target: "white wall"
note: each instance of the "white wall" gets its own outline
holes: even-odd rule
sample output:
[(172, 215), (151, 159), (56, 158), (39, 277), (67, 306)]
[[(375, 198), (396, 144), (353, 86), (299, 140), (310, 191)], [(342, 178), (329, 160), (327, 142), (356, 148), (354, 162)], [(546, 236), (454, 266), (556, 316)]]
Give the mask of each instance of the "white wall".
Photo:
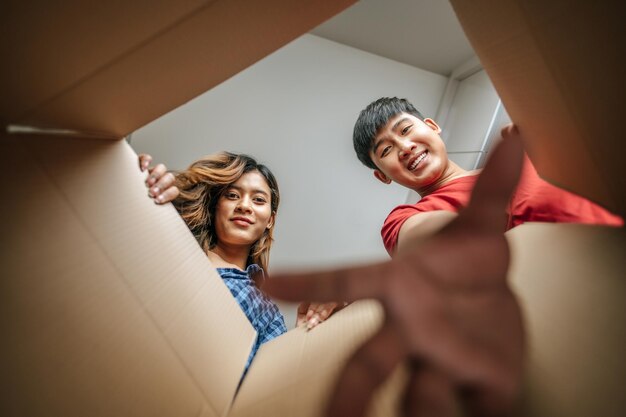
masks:
[(485, 70), (481, 70), (464, 79), (459, 84), (444, 127), (442, 133), (450, 159), (466, 170), (470, 170), (474, 168), (487, 137), (489, 129), (499, 103), (499, 98)]
[[(447, 82), (445, 77), (377, 56), (311, 35), (305, 35), (213, 89), (132, 134), (131, 145), (139, 152), (147, 152), (173, 169), (181, 169), (200, 156), (222, 150), (249, 153), (269, 166), (279, 181), (282, 201), (279, 211), (275, 235), (276, 241), (271, 257), (271, 268), (316, 267), (388, 259), (379, 233), (384, 218), (393, 207), (404, 202), (407, 190), (395, 185), (383, 185), (357, 160), (352, 145), (352, 128), (359, 111), (373, 100), (383, 96), (406, 97), (426, 115), (434, 115)], [(288, 311), (288, 321), (292, 321), (293, 310)]]

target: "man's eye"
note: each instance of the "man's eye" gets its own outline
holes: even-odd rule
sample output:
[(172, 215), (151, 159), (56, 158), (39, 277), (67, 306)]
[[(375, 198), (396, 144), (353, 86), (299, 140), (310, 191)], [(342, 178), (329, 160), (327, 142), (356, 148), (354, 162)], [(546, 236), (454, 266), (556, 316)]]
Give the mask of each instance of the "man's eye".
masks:
[(402, 134), (404, 135), (409, 131), (412, 126), (413, 125), (408, 125), (402, 129)]
[(388, 146), (384, 148), (381, 154), (381, 157), (384, 157), (390, 152), (391, 146)]

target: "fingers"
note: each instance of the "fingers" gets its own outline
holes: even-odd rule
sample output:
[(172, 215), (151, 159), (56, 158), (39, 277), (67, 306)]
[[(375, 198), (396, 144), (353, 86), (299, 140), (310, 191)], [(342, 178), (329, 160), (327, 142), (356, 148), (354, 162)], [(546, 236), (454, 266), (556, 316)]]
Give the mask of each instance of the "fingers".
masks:
[(175, 176), (171, 173), (166, 173), (160, 177), (154, 186), (150, 188), (150, 193), (154, 198), (157, 203), (162, 204), (169, 202), (175, 199), (179, 194), (179, 189), (174, 186), (175, 180)]
[(157, 179), (156, 183), (152, 186), (151, 191), (155, 189), (157, 195), (159, 192), (167, 189), (173, 185), (175, 181), (175, 177), (172, 173), (166, 172), (161, 177)]
[(297, 310), (297, 314), (296, 327), (301, 327), (299, 326), (305, 325), (306, 321), (308, 320), (307, 313), (309, 310), (310, 302), (303, 302), (301, 303), (300, 303)]
[(445, 235), (434, 236), (426, 243), (419, 247), (398, 255), (395, 260), (406, 264), (406, 271), (413, 271), (414, 278), (420, 276), (460, 290), (475, 290), (500, 287), (506, 283), (506, 274), (509, 264), (509, 249), (505, 238), (501, 231), (497, 233), (474, 233), (470, 230), (465, 230), (461, 233), (449, 233), (455, 229), (450, 228)]
[(518, 181), (523, 161), (523, 145), (518, 128), (514, 125), (509, 125), (502, 130), (503, 138), (494, 149), (474, 188), (469, 207), (459, 216), (465, 218), (464, 222), (475, 226), (479, 226), (481, 230), (502, 233), (506, 225), (506, 218), (503, 214), (512, 193)]
[(311, 316), (312, 318), (316, 315), (318, 316), (321, 321), (323, 321), (327, 319), (337, 307), (338, 303), (334, 302), (329, 303), (319, 304)]
[(138, 160), (140, 169), (142, 172), (148, 169), (149, 166), (152, 161), (152, 159), (151, 155), (145, 154), (139, 154), (138, 156)]
[(159, 204), (164, 204), (172, 201), (177, 198), (180, 193), (180, 191), (177, 187), (173, 186), (171, 186), (168, 188), (156, 197), (155, 196), (155, 201)]
[(428, 364), (413, 364), (409, 381), (404, 396), (403, 406), (406, 416), (433, 417), (441, 417), (461, 415), (456, 404), (455, 391), (453, 384), (446, 375)]
[(387, 323), (383, 328), (360, 348), (352, 357), (344, 369), (336, 384), (335, 393), (328, 406), (327, 415), (331, 417), (341, 417), (364, 416), (373, 392), (389, 375), (396, 366), (406, 355), (406, 350), (393, 330)]
[(149, 175), (146, 181), (147, 186), (151, 187), (157, 183), (165, 173), (166, 173), (167, 169), (164, 164), (158, 164), (153, 168), (149, 170)]
[[(501, 285), (506, 282), (506, 273), (509, 263), (509, 249), (502, 235), (507, 223), (506, 208), (519, 177), (523, 159), (523, 147), (518, 129), (513, 125), (509, 125), (502, 130), (503, 140), (498, 143), (477, 182), (474, 188), (469, 206), (448, 226), (428, 243), (428, 256), (417, 257), (412, 254), (414, 267), (436, 271), (439, 278), (450, 284), (480, 287), (486, 285)], [(426, 248), (421, 248), (423, 254)]]
[(271, 295), (277, 298), (291, 301), (314, 300), (318, 302), (329, 302), (340, 300), (352, 301), (362, 298), (382, 298), (385, 290), (384, 281), (388, 262), (368, 266), (334, 270), (333, 271), (295, 274), (281, 274), (273, 275), (266, 285), (266, 291)]
[(306, 327), (308, 331), (312, 329), (324, 321), (334, 312), (338, 305), (335, 301), (330, 303), (316, 304), (311, 304), (307, 312), (306, 317)]
[(513, 415), (512, 411), (518, 401), (517, 395), (510, 395), (491, 389), (483, 389), (478, 386), (467, 386), (462, 388), (461, 395), (464, 408), (468, 417), (497, 417)]
[[(146, 184), (149, 188), (148, 193), (150, 197), (152, 197), (157, 204), (164, 204), (173, 201), (180, 194), (180, 190), (174, 186), (175, 178), (173, 174), (168, 172), (166, 166), (163, 164), (159, 164), (152, 168), (148, 168), (149, 175), (146, 180)], [(140, 165), (143, 170), (148, 167), (149, 163), (152, 159), (149, 154), (148, 156), (143, 154), (139, 156)]]
[[(470, 308), (466, 307), (458, 311), (450, 308), (453, 303), (451, 298), (437, 301), (424, 298), (418, 299), (419, 308), (409, 317), (397, 317), (396, 322), (401, 323), (402, 333), (411, 349), (411, 354), (423, 358), (443, 372), (457, 385), (476, 385), (489, 390), (501, 397), (513, 397), (517, 389), (517, 382), (521, 374), (523, 353), (523, 334), (520, 310), (513, 297), (499, 297), (495, 295), (493, 300), (483, 296)], [(468, 306), (473, 302), (466, 297), (461, 303)]]

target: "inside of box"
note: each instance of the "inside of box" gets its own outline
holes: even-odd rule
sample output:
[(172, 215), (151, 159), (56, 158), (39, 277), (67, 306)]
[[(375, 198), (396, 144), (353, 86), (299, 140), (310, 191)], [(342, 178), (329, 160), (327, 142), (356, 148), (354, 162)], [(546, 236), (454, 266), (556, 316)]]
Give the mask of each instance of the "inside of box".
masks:
[(529, 154), (541, 176), (556, 185), (582, 195), (622, 216), (626, 215), (626, 196), (625, 177), (620, 159), (623, 134), (619, 131), (622, 115), (621, 102), (625, 86), (622, 61), (624, 5), (618, 2), (608, 0), (595, 3), (560, 0), (542, 4), (517, 0), (468, 2), (451, 0), (463, 28), (482, 64), (491, 78), (511, 117), (525, 135), (524, 140)]
[[(8, 341), (2, 348), (11, 380), (7, 413), (82, 415), (95, 408), (105, 415), (227, 415), (255, 333), (172, 207), (156, 207), (145, 196), (143, 179), (136, 166), (136, 157), (124, 142), (62, 137), (2, 135), (0, 145), (0, 165), (5, 176), (1, 191), (10, 197), (0, 207), (3, 229), (2, 263), (9, 279), (2, 284), (2, 329)], [(13, 51), (15, 66), (3, 66), (2, 84), (8, 88), (0, 103), (0, 122), (75, 130), (107, 138), (119, 138), (249, 65), (349, 2), (306, 2), (299, 22), (288, 19), (297, 7), (288, 2), (274, 1), (277, 9), (244, 2), (245, 14), (218, 0), (174, 6), (170, 2), (153, 10), (147, 26), (127, 24), (147, 10), (128, 4), (110, 14), (124, 19), (110, 21), (106, 7), (90, 21), (80, 21), (81, 8), (63, 11), (69, 21), (59, 20), (17, 6), (1, 20), (13, 35), (23, 33), (18, 27), (46, 28), (45, 32), (3, 38), (2, 51)], [(623, 386), (623, 306), (623, 232), (596, 228), (528, 225), (511, 235), (516, 256), (512, 276), (527, 309), (533, 353), (531, 375), (537, 400), (550, 403), (529, 406), (562, 411), (569, 415), (616, 415), (625, 408), (618, 389)], [(516, 24), (512, 42), (533, 57), (527, 63), (544, 84), (514, 84), (524, 73), (511, 73), (497, 46), (476, 34), (479, 53), (513, 116), (539, 135), (528, 144), (541, 170), (550, 179), (624, 214), (623, 179), (617, 159), (619, 114), (611, 88), (602, 82), (598, 90), (583, 88), (585, 80), (606, 76), (596, 65), (590, 71), (564, 71), (576, 61), (576, 47), (592, 53), (594, 45), (578, 27), (593, 26), (604, 30), (599, 36), (603, 39), (619, 26), (606, 1), (600, 8), (576, 5), (572, 13), (562, 14), (555, 5), (540, 13), (521, 2), (508, 1), (505, 9), (457, 8), (468, 33), (489, 33), (476, 10), (488, 17), (516, 14)], [(266, 400), (268, 415), (274, 410), (277, 390), (259, 398), (264, 372), (271, 372), (275, 356), (281, 356), (281, 344), (296, 339), (308, 367), (318, 350), (306, 350), (319, 341), (295, 333), (266, 346), (232, 411), (244, 415)], [(232, 37), (232, 44), (215, 41), (235, 16), (257, 31), (282, 24), (272, 37), (259, 37), (254, 29), (246, 35), (260, 40), (238, 55), (230, 52), (245, 39)], [(372, 306), (338, 317), (337, 325), (364, 323), (356, 334), (366, 338), (380, 318), (377, 308)], [(594, 133), (583, 114), (567, 105), (572, 102), (594, 103), (593, 114), (610, 106), (603, 130)], [(308, 397), (282, 396), (289, 410), (320, 403), (330, 385), (322, 385)], [(569, 110), (541, 111), (549, 118), (536, 117), (529, 103), (542, 102), (525, 94), (546, 85), (549, 108)], [(556, 119), (570, 135), (553, 139), (576, 141), (555, 145), (538, 131)], [(58, 25), (78, 31), (60, 39), (56, 49), (41, 41), (42, 34), (54, 33)], [(546, 53), (558, 50), (565, 32), (575, 34), (573, 45), (563, 55)], [(606, 60), (606, 50), (590, 55), (590, 61), (604, 60), (609, 71), (621, 70)], [(296, 379), (279, 389), (300, 391)], [(337, 370), (324, 368), (320, 381), (332, 374)], [(233, 58), (213, 62), (213, 54)], [(186, 47), (178, 47), (186, 39), (194, 40)], [(516, 38), (530, 30), (532, 37)], [(60, 60), (55, 50), (67, 54)], [(355, 347), (349, 343), (342, 354)], [(207, 80), (207, 70), (216, 76)]]
[(65, 414), (66, 401), (75, 396), (94, 406), (100, 404), (108, 410), (127, 414), (134, 403), (129, 396), (141, 391), (136, 401), (153, 405), (155, 411), (209, 407), (217, 415), (222, 415), (234, 396), (244, 365), (256, 336), (249, 322), (177, 213), (171, 206), (158, 208), (147, 197), (135, 154), (125, 142), (37, 136), (2, 140), (2, 167), (23, 180), (14, 182), (4, 189), (14, 197), (12, 205), (3, 205), (3, 217), (11, 219), (12, 256), (2, 262), (11, 280), (3, 294), (7, 297), (6, 312), (13, 321), (7, 331), (18, 344), (10, 344), (13, 370), (19, 377), (12, 386), (16, 397), (50, 395), (52, 385), (58, 394), (45, 404), (53, 414)]

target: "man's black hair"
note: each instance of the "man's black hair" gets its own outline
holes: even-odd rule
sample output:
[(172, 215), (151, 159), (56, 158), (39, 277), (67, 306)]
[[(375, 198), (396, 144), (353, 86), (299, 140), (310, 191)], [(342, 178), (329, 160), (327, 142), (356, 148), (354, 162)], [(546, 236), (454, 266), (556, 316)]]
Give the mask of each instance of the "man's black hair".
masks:
[(407, 113), (424, 121), (424, 116), (406, 99), (383, 97), (369, 104), (365, 109), (361, 111), (354, 126), (353, 135), (353, 145), (358, 158), (364, 165), (372, 169), (377, 169), (377, 167), (371, 159), (370, 154), (376, 136), (379, 130), (392, 118), (401, 113)]

